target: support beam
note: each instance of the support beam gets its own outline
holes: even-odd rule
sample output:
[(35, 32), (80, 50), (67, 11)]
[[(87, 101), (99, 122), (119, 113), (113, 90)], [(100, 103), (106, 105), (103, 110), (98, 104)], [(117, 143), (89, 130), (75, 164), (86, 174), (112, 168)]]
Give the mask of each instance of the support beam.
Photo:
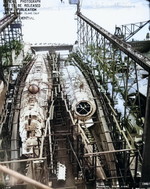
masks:
[(131, 151), (135, 151), (135, 149), (123, 149), (119, 150), (115, 150), (109, 151), (105, 151), (93, 153), (88, 153), (84, 154), (84, 157), (94, 156), (98, 156), (99, 155), (113, 153), (124, 152)]
[(52, 187), (49, 187), (43, 184), (32, 179), (21, 174), (17, 172), (7, 168), (7, 167), (0, 165), (0, 171), (1, 171), (12, 176), (13, 177), (14, 177), (19, 180), (19, 179), (24, 181), (25, 182), (33, 185), (38, 187), (42, 189), (52, 189)]

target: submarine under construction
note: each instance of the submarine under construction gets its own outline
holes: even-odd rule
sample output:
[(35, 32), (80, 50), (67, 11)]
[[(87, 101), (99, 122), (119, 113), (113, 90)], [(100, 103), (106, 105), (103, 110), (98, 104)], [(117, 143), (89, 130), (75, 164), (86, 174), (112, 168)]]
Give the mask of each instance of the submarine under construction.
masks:
[(146, 56), (138, 51), (133, 47), (118, 36), (112, 34), (83, 15), (80, 10), (80, 1), (77, 5), (77, 10), (78, 40), (74, 45), (60, 44), (24, 44), (22, 39), (20, 15), (14, 5), (14, 12), (9, 12), (7, 1), (4, 1), (5, 11), (5, 15), (0, 21), (0, 53), (1, 58), (0, 67), (0, 113), (0, 188), (22, 189), (37, 188), (88, 189), (111, 188), (126, 188), (130, 189), (141, 188), (150, 188), (150, 163), (149, 159), (150, 153), (149, 147), (150, 139), (149, 135), (150, 111), (150, 78), (149, 74), (150, 70), (150, 59)]

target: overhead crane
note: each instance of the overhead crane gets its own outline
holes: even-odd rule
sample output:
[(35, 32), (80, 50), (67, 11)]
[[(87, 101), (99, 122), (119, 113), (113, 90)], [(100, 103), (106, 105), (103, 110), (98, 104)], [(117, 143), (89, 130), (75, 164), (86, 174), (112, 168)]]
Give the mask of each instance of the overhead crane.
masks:
[(127, 24), (119, 26), (116, 26), (115, 29), (114, 35), (123, 40), (123, 41), (127, 41), (138, 32), (145, 26), (149, 23), (150, 23), (150, 20), (142, 22)]

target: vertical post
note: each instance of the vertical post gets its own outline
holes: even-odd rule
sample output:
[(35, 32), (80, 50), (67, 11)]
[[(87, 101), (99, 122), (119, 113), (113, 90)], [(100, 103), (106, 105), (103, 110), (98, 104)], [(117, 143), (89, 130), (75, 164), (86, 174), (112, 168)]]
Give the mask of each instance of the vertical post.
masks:
[(14, 12), (15, 16), (17, 16), (17, 4), (16, 0), (13, 0)]
[(137, 175), (138, 161), (138, 152), (135, 152), (136, 159), (135, 164), (135, 168), (134, 181), (134, 186), (136, 186), (136, 181)]
[(141, 115), (141, 102), (139, 92), (139, 86), (138, 77), (136, 65), (136, 62), (134, 62), (135, 76), (137, 78), (135, 78), (137, 85), (137, 99), (138, 97), (139, 108), (138, 106), (140, 113), (139, 111), (138, 116), (140, 117), (140, 121), (142, 116)]
[(127, 185), (127, 174), (128, 164), (127, 166), (128, 160), (127, 162), (128, 156), (128, 152), (124, 152), (124, 162), (125, 160), (124, 167), (124, 180)]
[[(114, 90), (115, 86), (114, 87), (115, 79), (115, 52), (116, 54), (115, 49), (112, 49), (113, 53), (112, 54), (112, 70), (113, 74), (112, 78), (113, 76), (112, 80), (112, 84), (113, 82), (112, 87), (112, 102), (114, 108), (114, 98), (115, 88)], [(108, 77), (108, 73), (107, 76)], [(108, 78), (106, 79), (108, 80)]]
[(106, 45), (106, 40), (105, 39), (107, 38), (104, 38), (104, 41), (103, 46), (104, 44), (103, 49), (103, 54), (104, 52), (103, 57), (103, 66), (102, 64), (103, 68), (102, 71), (103, 69), (102, 75), (103, 73), (102, 78), (102, 83), (104, 86), (105, 82), (105, 69), (106, 59), (106, 55), (105, 57), (106, 53), (106, 47), (105, 49)]
[(78, 0), (77, 9), (77, 13), (80, 13), (80, 0)]
[(124, 106), (125, 110), (124, 108), (124, 115), (125, 123), (126, 125), (127, 115), (127, 102), (128, 90), (128, 86), (129, 72), (129, 55), (127, 59), (127, 63), (126, 76), (125, 89), (125, 108)]
[(90, 49), (91, 53), (90, 58), (90, 65), (92, 69), (92, 75), (93, 73), (93, 62), (92, 59), (93, 61), (92, 57), (93, 45), (94, 44), (93, 41), (93, 30), (92, 26), (90, 26), (91, 38)]
[(142, 171), (141, 182), (141, 186), (145, 186), (146, 185), (147, 187), (150, 186), (150, 159), (149, 161), (150, 153), (150, 146), (149, 148), (150, 142), (150, 74), (148, 79), (147, 96), (147, 100), (146, 104), (145, 119), (144, 127), (143, 142), (143, 160)]

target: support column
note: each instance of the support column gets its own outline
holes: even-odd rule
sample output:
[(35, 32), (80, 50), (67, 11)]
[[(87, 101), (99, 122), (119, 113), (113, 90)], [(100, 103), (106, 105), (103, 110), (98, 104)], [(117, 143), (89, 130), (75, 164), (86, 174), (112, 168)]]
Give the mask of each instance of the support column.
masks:
[(146, 186), (146, 187), (150, 186), (150, 158), (149, 160), (150, 156), (150, 74), (148, 79), (147, 96), (146, 108), (145, 117), (144, 130), (143, 139), (143, 158), (142, 173), (141, 182), (141, 186)]

